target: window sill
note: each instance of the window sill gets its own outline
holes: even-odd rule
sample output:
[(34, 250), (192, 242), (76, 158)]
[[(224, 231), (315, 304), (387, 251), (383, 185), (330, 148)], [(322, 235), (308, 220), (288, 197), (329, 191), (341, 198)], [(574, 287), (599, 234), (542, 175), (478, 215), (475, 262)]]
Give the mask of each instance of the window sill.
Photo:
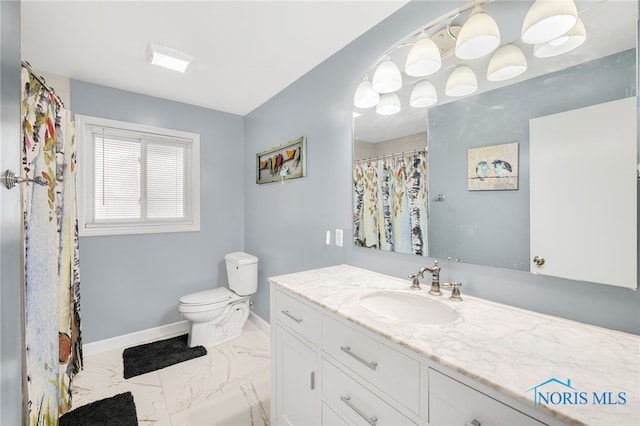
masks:
[(136, 225), (118, 226), (89, 226), (79, 227), (79, 236), (82, 237), (105, 236), (122, 235), (147, 234), (156, 233), (194, 232), (200, 231), (200, 224), (188, 224), (180, 225), (176, 224), (172, 225), (146, 225), (134, 224)]

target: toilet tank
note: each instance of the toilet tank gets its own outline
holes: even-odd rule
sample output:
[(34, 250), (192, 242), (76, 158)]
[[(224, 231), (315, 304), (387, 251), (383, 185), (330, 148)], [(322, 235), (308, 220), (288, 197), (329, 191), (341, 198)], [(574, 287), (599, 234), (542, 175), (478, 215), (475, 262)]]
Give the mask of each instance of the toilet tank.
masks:
[(258, 273), (257, 275), (258, 258), (252, 255), (242, 252), (229, 253), (225, 256), (226, 266), (229, 283), (229, 289), (242, 296), (251, 295), (257, 291)]

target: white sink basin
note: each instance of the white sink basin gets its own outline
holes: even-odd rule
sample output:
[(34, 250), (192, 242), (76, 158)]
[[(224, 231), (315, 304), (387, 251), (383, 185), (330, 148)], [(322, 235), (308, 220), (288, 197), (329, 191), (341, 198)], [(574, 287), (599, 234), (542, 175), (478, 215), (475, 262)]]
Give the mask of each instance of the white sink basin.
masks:
[(454, 321), (458, 318), (458, 313), (450, 307), (429, 298), (408, 293), (387, 291), (375, 291), (377, 292), (368, 293), (361, 297), (361, 304), (367, 309), (384, 317), (396, 320), (412, 323), (429, 324), (433, 325), (450, 323)]

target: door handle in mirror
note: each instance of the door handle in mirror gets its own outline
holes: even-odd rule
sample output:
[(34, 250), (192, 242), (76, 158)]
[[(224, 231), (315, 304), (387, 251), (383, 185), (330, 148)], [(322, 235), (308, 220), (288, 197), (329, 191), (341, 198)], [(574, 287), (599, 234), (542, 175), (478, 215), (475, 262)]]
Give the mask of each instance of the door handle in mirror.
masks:
[(541, 265), (542, 267), (545, 263), (545, 259), (543, 257), (539, 256), (535, 256), (533, 259), (533, 263), (540, 267)]

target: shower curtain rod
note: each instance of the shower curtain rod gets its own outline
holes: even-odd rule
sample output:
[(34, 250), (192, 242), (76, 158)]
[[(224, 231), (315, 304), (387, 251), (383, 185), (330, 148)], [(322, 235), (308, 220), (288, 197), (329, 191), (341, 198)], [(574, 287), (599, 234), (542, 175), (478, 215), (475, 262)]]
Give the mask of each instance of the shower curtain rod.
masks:
[(426, 148), (424, 149), (416, 150), (409, 152), (405, 152), (388, 154), (380, 156), (372, 157), (363, 159), (355, 160), (354, 159), (353, 164), (370, 161), (393, 157), (400, 156), (407, 154), (414, 154), (423, 153), (427, 154), (428, 153), (428, 149)]
[(65, 107), (64, 103), (60, 97), (56, 93), (54, 89), (46, 83), (45, 79), (34, 71), (31, 65), (26, 61), (22, 60), (21, 62), (23, 67), (25, 67), (38, 82), (47, 90), (52, 94), (53, 94), (55, 98), (60, 104), (63, 108)]

